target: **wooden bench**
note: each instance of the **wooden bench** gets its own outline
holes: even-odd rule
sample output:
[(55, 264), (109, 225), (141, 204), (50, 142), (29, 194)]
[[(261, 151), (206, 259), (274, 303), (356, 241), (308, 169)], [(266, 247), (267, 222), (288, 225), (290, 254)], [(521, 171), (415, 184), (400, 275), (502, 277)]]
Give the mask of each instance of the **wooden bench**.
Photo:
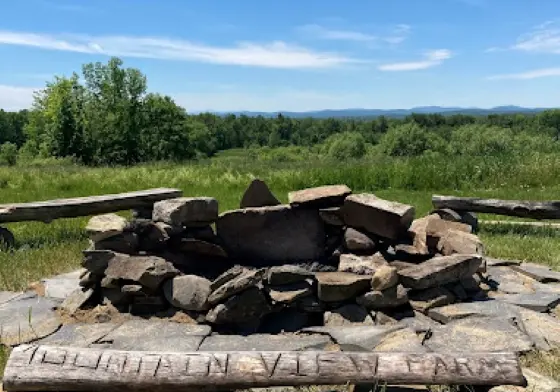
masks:
[[(63, 218), (70, 218), (114, 212), (130, 209), (138, 211), (145, 215), (149, 214), (155, 202), (182, 196), (182, 191), (178, 189), (164, 188), (151, 189), (124, 193), (61, 199), (26, 203), (0, 204), (0, 223), (35, 221), (49, 223), (56, 219)], [(0, 239), (9, 245), (14, 243), (13, 234), (5, 228), (0, 227)]]
[(373, 352), (296, 351), (226, 351), (173, 353), (111, 350), (106, 349), (25, 345), (14, 348), (10, 356), (3, 377), (3, 388), (7, 391), (95, 391), (99, 390), (118, 391), (177, 391), (192, 390), (196, 391), (225, 390), (276, 386), (335, 385), (372, 383), (438, 385), (526, 385), (525, 381), (516, 353), (458, 353), (454, 354)]

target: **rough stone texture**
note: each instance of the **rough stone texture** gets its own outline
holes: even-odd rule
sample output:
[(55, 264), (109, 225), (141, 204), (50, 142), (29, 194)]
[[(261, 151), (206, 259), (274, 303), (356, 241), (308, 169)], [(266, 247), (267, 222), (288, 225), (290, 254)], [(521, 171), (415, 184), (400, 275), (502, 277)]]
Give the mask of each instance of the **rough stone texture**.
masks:
[(303, 206), (311, 208), (325, 208), (342, 205), (346, 197), (352, 193), (351, 189), (345, 185), (327, 185), (318, 187), (310, 188), (297, 191), (289, 192), (288, 196), (290, 205)]
[(489, 300), (487, 301), (480, 301), (469, 303), (461, 303), (433, 308), (428, 311), (428, 315), (435, 320), (444, 323), (448, 323), (452, 321), (469, 317), (498, 317), (501, 319), (511, 319), (519, 317), (518, 307), (502, 302), (494, 300)]
[(111, 259), (105, 272), (106, 276), (111, 279), (115, 279), (130, 280), (139, 283), (147, 288), (155, 290), (166, 280), (178, 275), (179, 272), (172, 264), (161, 258), (153, 256), (136, 256), (124, 257), (120, 257)]
[(181, 230), (163, 222), (154, 222), (148, 219), (146, 223), (138, 224), (135, 230), (139, 237), (139, 250), (146, 251), (158, 251), (164, 249), (171, 236), (178, 234)]
[(421, 340), (413, 329), (409, 328), (404, 328), (390, 333), (382, 338), (380, 342), (374, 347), (373, 352), (392, 352), (407, 353), (405, 352), (414, 353), (423, 353), (432, 351), (423, 345)]
[(452, 255), (433, 258), (415, 267), (406, 269), (399, 271), (400, 282), (406, 287), (417, 289), (424, 289), (454, 282), (473, 275), (479, 268), (482, 262), (482, 258), (474, 255)]
[(114, 251), (104, 250), (86, 250), (82, 252), (84, 256), (81, 265), (86, 269), (92, 273), (100, 275), (104, 274), (110, 260), (117, 256)]
[(352, 228), (347, 228), (344, 233), (344, 244), (345, 248), (352, 252), (359, 253), (373, 253), (376, 247), (376, 243), (367, 235), (356, 230)]
[(408, 303), (408, 297), (406, 289), (401, 284), (382, 291), (372, 291), (368, 292), (363, 295), (356, 298), (357, 303), (371, 310), (380, 310), (394, 308), (401, 306)]
[(223, 285), (244, 273), (249, 271), (248, 269), (239, 265), (235, 265), (220, 275), (211, 283), (210, 288), (212, 292), (219, 288), (219, 287)]
[(42, 280), (41, 283), (43, 284), (45, 291), (44, 295), (47, 297), (57, 299), (63, 300), (69, 296), (73, 291), (79, 288), (80, 284), (80, 275), (85, 271), (80, 269), (69, 273), (58, 275), (54, 277)]
[(210, 287), (211, 282), (208, 280), (202, 277), (194, 275), (186, 275), (182, 276), (178, 276), (169, 280), (163, 284), (163, 291), (166, 299), (174, 306), (180, 309), (190, 311), (203, 311), (209, 309), (208, 298), (211, 292)]
[(517, 308), (523, 326), (525, 331), (532, 339), (538, 348), (542, 350), (560, 349), (560, 320), (549, 315), (523, 308), (511, 307), (513, 308)]
[(330, 327), (348, 325), (373, 325), (375, 324), (373, 319), (369, 312), (364, 307), (354, 304), (349, 304), (325, 313), (324, 316), (324, 325)]
[(308, 281), (304, 281), (296, 282), (279, 286), (274, 286), (268, 287), (267, 292), (269, 296), (274, 302), (279, 303), (286, 304), (290, 304), (301, 298), (312, 295), (313, 294), (312, 285), (312, 281), (310, 280)]
[(82, 324), (68, 324), (64, 325), (57, 331), (53, 334), (42, 339), (37, 343), (46, 345), (79, 347), (86, 348), (90, 347), (114, 330), (119, 327), (119, 324), (107, 322), (108, 323)]
[(42, 338), (51, 334), (59, 328), (61, 323), (54, 309), (59, 303), (58, 301), (49, 299), (26, 293), (0, 305), (0, 342), (7, 346), (13, 346), (30, 342)]
[(130, 320), (113, 330), (91, 347), (102, 347), (117, 350), (152, 351), (177, 352), (189, 352), (196, 351), (206, 336), (212, 332), (210, 326), (184, 324), (164, 321), (150, 320)]
[(173, 226), (197, 226), (207, 224), (215, 221), (218, 217), (218, 203), (216, 199), (208, 197), (184, 197), (180, 198), (159, 201), (154, 204), (154, 207), (152, 219), (157, 222), (163, 222)]
[(205, 256), (218, 257), (227, 257), (227, 254), (222, 247), (216, 244), (209, 242), (192, 238), (182, 238), (177, 248), (182, 252), (189, 253), (193, 253)]
[(424, 344), (434, 351), (439, 352), (507, 352), (511, 351), (518, 352), (526, 352), (531, 350), (533, 346), (532, 340), (507, 319), (491, 317), (485, 317), (481, 318), (472, 318), (454, 321), (444, 326), (441, 326), (433, 329), (431, 337)]
[(255, 334), (250, 336), (228, 335), (213, 335), (206, 338), (198, 350), (201, 351), (291, 351), (314, 350), (321, 350), (332, 343), (328, 336), (314, 335), (309, 336), (303, 335), (281, 335)]
[(414, 311), (409, 317), (405, 317), (397, 321), (398, 324), (408, 327), (412, 329), (418, 333), (422, 333), (427, 332), (440, 325), (441, 324), (420, 312)]
[(353, 298), (362, 293), (366, 292), (370, 286), (370, 277), (350, 273), (340, 272), (325, 272), (321, 273), (317, 273), (316, 276), (318, 283), (318, 298), (323, 301), (328, 302), (333, 302), (344, 301)]
[(185, 238), (192, 238), (210, 242), (215, 243), (217, 242), (217, 237), (211, 225), (203, 225), (196, 227), (187, 227), (182, 234)]
[(538, 281), (543, 283), (556, 282), (560, 282), (560, 272), (553, 271), (550, 267), (533, 263), (521, 263), (520, 265), (510, 267), (514, 270), (518, 272), (528, 276)]
[(209, 311), (206, 317), (207, 321), (216, 324), (241, 324), (253, 320), (259, 320), (265, 315), (271, 311), (270, 306), (261, 290), (255, 287), (252, 287), (228, 299), (225, 303), (217, 305), (216, 307)]
[(99, 241), (93, 243), (91, 249), (96, 250), (108, 250), (120, 253), (129, 254), (133, 254), (138, 251), (139, 243), (139, 239), (137, 233), (128, 232), (124, 232), (124, 233), (116, 235), (106, 239)]
[(413, 244), (420, 254), (430, 255), (436, 252), (436, 248), (440, 238), (449, 230), (456, 230), (470, 233), (472, 229), (468, 226), (457, 222), (452, 222), (442, 219), (438, 214), (432, 214), (427, 216), (414, 220), (410, 226), (409, 231), (412, 235), (413, 239)]
[(320, 209), (319, 214), (324, 223), (328, 225), (341, 227), (345, 225), (341, 212), (341, 207), (329, 207), (331, 208)]
[(294, 265), (284, 265), (282, 266), (271, 267), (268, 271), (267, 278), (268, 283), (272, 285), (280, 285), (293, 283), (302, 281), (314, 278), (314, 274), (300, 266)]
[(78, 287), (68, 296), (60, 306), (60, 308), (67, 312), (71, 314), (75, 313), (78, 310), (83, 308), (84, 306), (92, 296), (94, 292), (94, 289), (89, 289)]
[(427, 253), (420, 250), (413, 245), (409, 244), (398, 244), (394, 246), (394, 256), (397, 260), (417, 263), (422, 262), (428, 259), (432, 256), (430, 253)]
[(398, 275), (397, 268), (390, 266), (382, 266), (376, 270), (372, 278), (371, 286), (374, 291), (382, 291), (388, 289), (397, 285), (399, 281), (399, 277)]
[(395, 240), (399, 238), (402, 234), (406, 232), (414, 218), (415, 211), (414, 207), (407, 205), (378, 198), (372, 194), (355, 194), (347, 197), (344, 202), (343, 211), (344, 220), (347, 225), (358, 229), (362, 229), (367, 232), (382, 237)]
[(445, 306), (451, 304), (455, 301), (455, 296), (450, 291), (443, 287), (434, 287), (426, 290), (413, 293), (409, 293), (409, 302), (413, 309), (423, 313), (426, 313), (430, 308)]
[(560, 304), (560, 293), (535, 292), (537, 293), (519, 294), (508, 294), (493, 296), (497, 300), (502, 301), (539, 312), (547, 312)]
[(382, 341), (384, 337), (394, 332), (403, 328), (402, 326), (364, 326), (346, 325), (348, 326), (322, 327), (314, 327), (306, 328), (302, 331), (309, 333), (322, 334), (330, 336), (339, 347), (344, 351), (371, 351)]
[(539, 282), (508, 267), (497, 266), (499, 267), (487, 267), (488, 278), (485, 282), (492, 288), (504, 293), (513, 294), (522, 294), (526, 293), (529, 294), (535, 292), (535, 288), (539, 286)]
[(220, 216), (217, 222), (217, 233), (225, 249), (231, 257), (250, 260), (257, 263), (283, 263), (316, 260), (323, 258), (325, 247), (325, 239), (324, 224), (319, 215), (317, 210), (299, 209), (282, 205), (271, 207), (251, 208), (226, 212)]
[(388, 263), (390, 267), (395, 267), (397, 270), (398, 271), (408, 268), (415, 267), (417, 264), (407, 262), (396, 260), (397, 261), (392, 261)]
[(246, 190), (241, 200), (240, 204), (240, 208), (259, 207), (269, 206), (273, 206), (281, 204), (280, 202), (269, 189), (265, 182), (259, 179), (254, 179)]
[(371, 256), (362, 256), (351, 254), (344, 254), (340, 255), (338, 270), (341, 272), (355, 273), (361, 275), (373, 275), (377, 269), (383, 266), (387, 266), (389, 264), (381, 253), (379, 252)]
[(439, 240), (437, 246), (437, 251), (443, 255), (462, 254), (475, 254), (484, 255), (484, 247), (480, 239), (476, 235), (462, 231), (456, 230), (448, 230)]
[(209, 296), (208, 299), (209, 304), (214, 305), (236, 294), (255, 286), (262, 281), (265, 272), (264, 268), (260, 270), (248, 270), (228, 281), (214, 290)]
[(127, 220), (124, 218), (116, 214), (111, 213), (109, 214), (98, 215), (91, 218), (88, 222), (85, 229), (90, 239), (96, 242), (104, 240), (114, 236), (122, 234), (127, 225)]

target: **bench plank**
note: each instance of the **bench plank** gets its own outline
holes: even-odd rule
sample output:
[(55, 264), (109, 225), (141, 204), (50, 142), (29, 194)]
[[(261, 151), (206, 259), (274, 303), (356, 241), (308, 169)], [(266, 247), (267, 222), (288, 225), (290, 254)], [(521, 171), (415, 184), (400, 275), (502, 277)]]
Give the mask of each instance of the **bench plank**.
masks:
[(279, 386), (322, 385), (340, 385), (348, 383), (366, 383), (385, 382), (392, 384), (462, 385), (525, 385), (518, 357), (513, 353), (440, 354), (432, 353), (413, 354), (409, 353), (337, 352), (319, 351), (284, 352), (208, 352), (166, 353), (44, 346), (38, 345), (22, 345), (12, 350), (4, 375), (3, 386), (6, 391), (143, 391), (216, 390)]
[(71, 218), (106, 213), (151, 206), (154, 202), (183, 196), (180, 189), (160, 188), (152, 189), (116, 194), (60, 199), (45, 201), (26, 203), (4, 204), (0, 206), (0, 223), (28, 221), (39, 221), (48, 223), (55, 219), (62, 218)]

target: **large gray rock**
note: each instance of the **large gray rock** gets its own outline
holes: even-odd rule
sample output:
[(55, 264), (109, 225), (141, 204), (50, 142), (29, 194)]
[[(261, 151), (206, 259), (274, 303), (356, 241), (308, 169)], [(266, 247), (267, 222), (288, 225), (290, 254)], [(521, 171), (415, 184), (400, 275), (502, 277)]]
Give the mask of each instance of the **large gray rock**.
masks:
[(292, 208), (284, 205), (271, 207), (251, 208), (231, 211), (221, 214), (217, 222), (217, 234), (230, 257), (242, 259), (248, 259), (256, 263), (281, 263), (298, 262), (321, 259), (325, 250), (325, 239), (324, 224), (316, 210)]
[(243, 324), (253, 320), (259, 320), (272, 310), (261, 290), (255, 287), (252, 287), (228, 299), (225, 303), (219, 304), (208, 312), (206, 318), (208, 322), (215, 324)]
[(497, 300), (502, 301), (539, 312), (547, 312), (560, 304), (560, 293), (540, 292), (534, 292), (536, 293), (518, 294), (506, 294), (493, 296)]
[(344, 244), (345, 248), (352, 252), (361, 253), (366, 253), (371, 252), (372, 254), (376, 247), (376, 243), (370, 237), (363, 233), (362, 233), (355, 229), (351, 228), (346, 228), (344, 235)]
[(409, 294), (409, 302), (413, 309), (423, 313), (426, 313), (430, 308), (445, 306), (455, 302), (455, 295), (443, 287), (435, 287), (433, 288)]
[(198, 351), (291, 351), (314, 350), (320, 350), (331, 344), (331, 340), (326, 336), (314, 335), (310, 336), (302, 335), (280, 335), (258, 334), (253, 334), (248, 336), (230, 335), (213, 335), (206, 338), (200, 347)]
[(345, 200), (343, 208), (343, 214), (345, 222), (348, 226), (363, 230), (371, 234), (390, 239), (396, 240), (407, 231), (414, 217), (415, 211), (414, 207), (407, 205), (378, 198), (374, 194), (357, 194), (348, 196)]
[(322, 186), (289, 192), (288, 196), (290, 205), (303, 206), (313, 208), (325, 208), (342, 205), (346, 197), (351, 194), (351, 189), (345, 185), (325, 185), (327, 186)]
[(67, 298), (71, 293), (80, 287), (80, 277), (84, 270), (79, 269), (75, 271), (64, 274), (58, 275), (51, 278), (44, 279), (40, 282), (43, 284), (45, 291), (45, 297), (63, 300)]
[(513, 319), (519, 317), (519, 308), (515, 306), (499, 301), (493, 300), (486, 301), (480, 301), (468, 303), (461, 303), (438, 307), (429, 310), (428, 315), (435, 320), (444, 323), (448, 323), (452, 321), (469, 317), (497, 317), (501, 319)]
[(324, 316), (324, 325), (330, 327), (348, 325), (375, 325), (373, 318), (366, 308), (355, 304), (348, 304), (341, 307), (325, 313)]
[(455, 230), (462, 231), (467, 233), (471, 233), (471, 228), (468, 226), (458, 222), (452, 222), (442, 219), (438, 214), (433, 214), (414, 220), (408, 230), (412, 234), (414, 246), (420, 254), (428, 255), (436, 252), (437, 245), (441, 237), (450, 230)]
[(484, 317), (480, 318), (471, 318), (454, 321), (444, 326), (433, 328), (431, 337), (424, 344), (435, 352), (449, 353), (472, 352), (509, 352), (511, 351), (520, 353), (530, 351), (533, 347), (533, 341), (524, 333), (517, 328), (510, 320), (501, 318), (491, 317)]
[(170, 263), (162, 258), (151, 256), (129, 256), (121, 255), (118, 257), (114, 258), (109, 261), (108, 266), (105, 272), (107, 278), (115, 280), (125, 280), (137, 282), (147, 288), (155, 290), (166, 280), (177, 276), (180, 272)]
[(534, 279), (524, 274), (518, 272), (509, 267), (503, 266), (497, 266), (495, 267), (487, 267), (488, 278), (486, 282), (490, 287), (503, 293), (514, 294), (529, 294), (534, 293), (540, 284)]
[(83, 308), (92, 296), (95, 290), (79, 287), (68, 296), (60, 306), (61, 309), (70, 314), (74, 313), (78, 310)]
[(535, 343), (537, 347), (542, 350), (550, 350), (560, 348), (560, 320), (549, 315), (533, 311), (529, 309), (523, 308), (511, 307), (517, 309), (525, 333), (529, 335)]
[(30, 342), (47, 336), (55, 332), (60, 327), (61, 322), (54, 309), (59, 303), (58, 301), (26, 293), (0, 305), (0, 343), (9, 346), (14, 346)]
[(88, 235), (92, 241), (97, 242), (122, 234), (127, 226), (127, 220), (119, 215), (112, 213), (108, 214), (98, 215), (91, 218), (88, 222), (85, 229)]
[(269, 189), (265, 182), (259, 179), (254, 179), (246, 190), (241, 200), (240, 204), (240, 208), (258, 207), (273, 206), (281, 204), (280, 202)]
[(323, 301), (328, 302), (333, 302), (344, 301), (355, 297), (367, 291), (370, 287), (371, 277), (343, 272), (323, 272), (315, 274), (318, 282), (318, 298)]
[(403, 329), (403, 326), (363, 326), (350, 325), (346, 326), (325, 327), (327, 326), (305, 328), (302, 332), (309, 333), (322, 334), (330, 336), (339, 347), (344, 351), (360, 351), (369, 352), (382, 342), (383, 338), (398, 330)]
[(261, 282), (265, 273), (264, 268), (259, 270), (248, 270), (228, 281), (214, 290), (208, 297), (208, 301), (210, 305), (214, 305), (227, 299), (232, 296), (257, 285)]
[(341, 272), (345, 272), (363, 275), (372, 275), (381, 267), (390, 265), (381, 253), (378, 252), (371, 256), (362, 256), (351, 254), (344, 254), (340, 255), (338, 270)]
[(208, 298), (211, 292), (210, 289), (210, 281), (202, 277), (194, 275), (185, 275), (183, 276), (178, 276), (165, 282), (163, 285), (163, 291), (166, 298), (172, 305), (180, 309), (191, 311), (203, 311), (209, 309)]
[(118, 328), (120, 324), (105, 322), (107, 323), (83, 324), (68, 324), (64, 325), (57, 331), (53, 334), (39, 340), (39, 344), (59, 346), (65, 346), (87, 348), (104, 338), (109, 333)]
[(475, 254), (484, 255), (484, 246), (481, 240), (475, 234), (457, 230), (448, 230), (439, 240), (437, 244), (437, 251), (443, 255), (462, 254)]
[(127, 254), (136, 254), (139, 249), (139, 238), (137, 234), (132, 232), (124, 232), (120, 234), (95, 242), (91, 244), (91, 250), (107, 250)]
[(216, 199), (209, 197), (183, 197), (179, 198), (164, 200), (154, 203), (153, 215), (152, 219), (157, 222), (163, 222), (173, 226), (198, 226), (207, 224), (215, 221), (218, 217), (218, 203)]
[(400, 282), (406, 287), (414, 289), (424, 289), (458, 281), (464, 278), (472, 276), (479, 268), (482, 262), (482, 257), (475, 255), (452, 255), (433, 258), (417, 266), (399, 271)]
[(120, 326), (109, 333), (90, 347), (110, 348), (116, 350), (147, 351), (178, 352), (190, 352), (197, 351), (204, 338), (212, 332), (209, 326), (185, 324), (172, 322), (152, 320), (142, 320), (136, 319), (127, 321)]
[(268, 283), (272, 285), (280, 285), (293, 283), (303, 281), (307, 279), (314, 279), (314, 273), (309, 271), (305, 269), (300, 266), (294, 265), (284, 265), (282, 266), (276, 266), (272, 267), (268, 270), (267, 279)]
[(560, 282), (560, 272), (554, 271), (549, 267), (544, 265), (537, 264), (524, 262), (517, 266), (512, 266), (511, 268), (516, 271), (523, 274), (528, 276), (538, 281), (543, 283), (556, 282)]
[(408, 297), (406, 289), (401, 284), (382, 291), (372, 291), (368, 292), (363, 295), (356, 298), (357, 303), (371, 310), (380, 310), (394, 308), (404, 305), (408, 302)]
[(304, 297), (309, 296), (313, 294), (312, 285), (312, 281), (302, 281), (278, 286), (269, 286), (267, 290), (269, 296), (275, 303), (290, 304)]

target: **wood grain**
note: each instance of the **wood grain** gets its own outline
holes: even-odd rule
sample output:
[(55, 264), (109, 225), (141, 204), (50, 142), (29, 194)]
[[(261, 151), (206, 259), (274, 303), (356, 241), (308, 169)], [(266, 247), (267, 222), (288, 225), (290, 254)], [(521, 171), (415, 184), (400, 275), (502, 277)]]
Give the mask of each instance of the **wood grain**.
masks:
[(339, 385), (347, 383), (369, 383), (378, 381), (393, 384), (460, 385), (525, 385), (518, 359), (514, 353), (440, 354), (431, 353), (415, 354), (405, 353), (327, 352), (312, 351), (292, 352), (211, 352), (165, 353), (43, 346), (37, 345), (22, 345), (12, 351), (5, 370), (3, 385), (6, 391), (173, 391), (189, 389), (208, 390), (280, 386), (321, 385)]
[(464, 211), (512, 216), (536, 219), (560, 219), (560, 201), (546, 201), (542, 202), (538, 201), (506, 200), (448, 196), (436, 195), (432, 195), (432, 202), (433, 206), (438, 209), (447, 208), (457, 211)]
[(177, 189), (161, 188), (152, 189), (125, 193), (53, 200), (27, 203), (7, 204), (0, 205), (0, 223), (28, 221), (39, 221), (48, 223), (55, 219), (62, 218), (69, 218), (114, 212), (124, 210), (146, 207), (150, 207), (155, 202), (182, 196), (182, 191)]

